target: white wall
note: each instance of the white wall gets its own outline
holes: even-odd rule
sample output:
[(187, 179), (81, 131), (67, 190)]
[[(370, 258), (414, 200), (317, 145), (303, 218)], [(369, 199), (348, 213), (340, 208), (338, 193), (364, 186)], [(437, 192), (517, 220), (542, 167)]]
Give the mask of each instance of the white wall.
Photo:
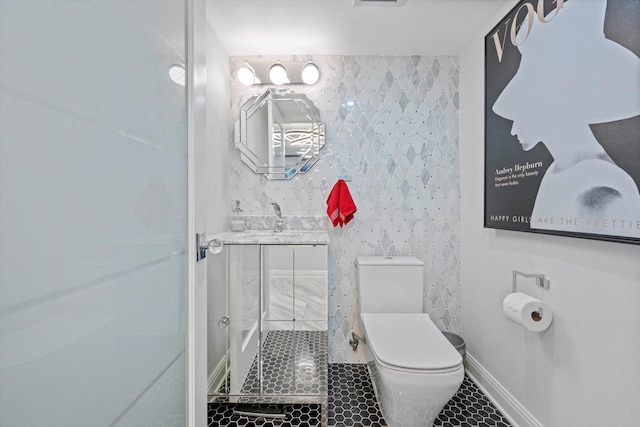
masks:
[[(483, 229), (484, 85), (484, 35), (510, 10), (511, 4), (503, 9), (469, 45), (460, 55), (460, 99), (461, 242), (462, 332), (469, 354), (523, 406), (538, 422), (547, 427), (584, 426), (635, 426), (640, 416), (640, 368), (637, 361), (640, 347), (640, 246), (572, 238)], [(544, 273), (551, 281), (549, 291), (540, 292), (523, 280), (521, 289), (550, 303), (554, 310), (553, 325), (543, 333), (530, 333), (505, 318), (502, 313), (502, 300), (511, 291), (511, 273), (514, 269), (532, 273)]]
[[(206, 37), (207, 53), (207, 132), (206, 143), (199, 162), (203, 189), (201, 196), (207, 208), (206, 228), (201, 229), (211, 235), (228, 230), (230, 185), (229, 148), (230, 140), (228, 123), (229, 119), (230, 80), (229, 71), (229, 57), (209, 24), (207, 23)], [(226, 311), (226, 275), (225, 257), (224, 252), (218, 255), (207, 254), (208, 310), (207, 322), (208, 328), (208, 376), (214, 370), (226, 352), (225, 331), (218, 328), (217, 321)]]
[[(205, 15), (207, 6), (202, 1), (190, 0), (188, 16), (192, 28), (188, 54), (187, 70), (191, 71), (192, 85), (188, 80), (190, 109), (188, 119), (189, 123), (190, 149), (189, 211), (193, 215), (192, 226), (189, 230), (189, 237), (195, 240), (195, 234), (206, 231), (210, 209), (208, 199), (212, 170), (207, 163), (208, 139), (208, 56), (209, 50), (208, 27)], [(207, 401), (208, 342), (207, 337), (208, 327), (207, 323), (208, 271), (206, 259), (196, 262), (196, 258), (193, 254), (189, 260), (190, 272), (193, 276), (193, 288), (189, 289), (189, 321), (188, 372), (189, 380), (187, 394), (189, 403), (188, 426), (205, 427), (208, 418)]]

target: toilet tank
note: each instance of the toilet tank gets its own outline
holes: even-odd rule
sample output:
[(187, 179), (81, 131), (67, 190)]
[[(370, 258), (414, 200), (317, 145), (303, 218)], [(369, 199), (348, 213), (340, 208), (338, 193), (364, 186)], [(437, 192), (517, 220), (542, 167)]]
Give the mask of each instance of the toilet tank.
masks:
[(423, 313), (423, 275), (424, 263), (415, 257), (403, 256), (358, 256), (356, 262), (360, 309), (360, 313)]

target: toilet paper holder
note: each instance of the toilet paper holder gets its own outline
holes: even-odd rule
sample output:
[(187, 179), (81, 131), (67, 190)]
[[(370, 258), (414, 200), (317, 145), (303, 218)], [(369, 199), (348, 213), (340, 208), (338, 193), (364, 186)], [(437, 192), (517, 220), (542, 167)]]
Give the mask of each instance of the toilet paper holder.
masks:
[(536, 285), (544, 289), (549, 289), (550, 283), (548, 279), (546, 279), (544, 274), (534, 274), (524, 273), (519, 271), (513, 270), (512, 277), (512, 292), (516, 293), (516, 288), (517, 276), (520, 276), (528, 278), (535, 278)]

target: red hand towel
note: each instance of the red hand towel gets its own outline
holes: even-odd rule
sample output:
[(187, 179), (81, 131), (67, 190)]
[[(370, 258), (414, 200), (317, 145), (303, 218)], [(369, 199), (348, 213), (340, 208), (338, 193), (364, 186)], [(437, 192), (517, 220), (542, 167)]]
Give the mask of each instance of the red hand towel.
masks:
[(328, 205), (327, 210), (327, 214), (331, 220), (334, 227), (337, 226), (340, 221), (339, 214), (340, 186), (340, 179), (333, 187), (328, 197), (327, 202)]
[(350, 192), (346, 183), (344, 180), (340, 180), (341, 182), (340, 196), (339, 207), (339, 214), (342, 224), (346, 225), (349, 222), (354, 218), (354, 214), (357, 210), (356, 206), (350, 194)]
[(345, 224), (352, 220), (357, 209), (350, 194), (349, 190), (344, 180), (340, 179), (336, 183), (332, 189), (327, 200), (327, 214), (330, 218), (335, 228), (339, 223), (341, 227)]

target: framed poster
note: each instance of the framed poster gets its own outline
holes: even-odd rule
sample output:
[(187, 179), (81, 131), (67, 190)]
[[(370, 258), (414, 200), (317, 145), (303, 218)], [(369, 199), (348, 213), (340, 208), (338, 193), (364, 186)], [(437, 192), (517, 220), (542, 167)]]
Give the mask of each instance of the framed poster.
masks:
[(484, 226), (490, 228), (545, 233), (640, 244), (640, 0), (522, 0), (485, 36), (485, 193)]

